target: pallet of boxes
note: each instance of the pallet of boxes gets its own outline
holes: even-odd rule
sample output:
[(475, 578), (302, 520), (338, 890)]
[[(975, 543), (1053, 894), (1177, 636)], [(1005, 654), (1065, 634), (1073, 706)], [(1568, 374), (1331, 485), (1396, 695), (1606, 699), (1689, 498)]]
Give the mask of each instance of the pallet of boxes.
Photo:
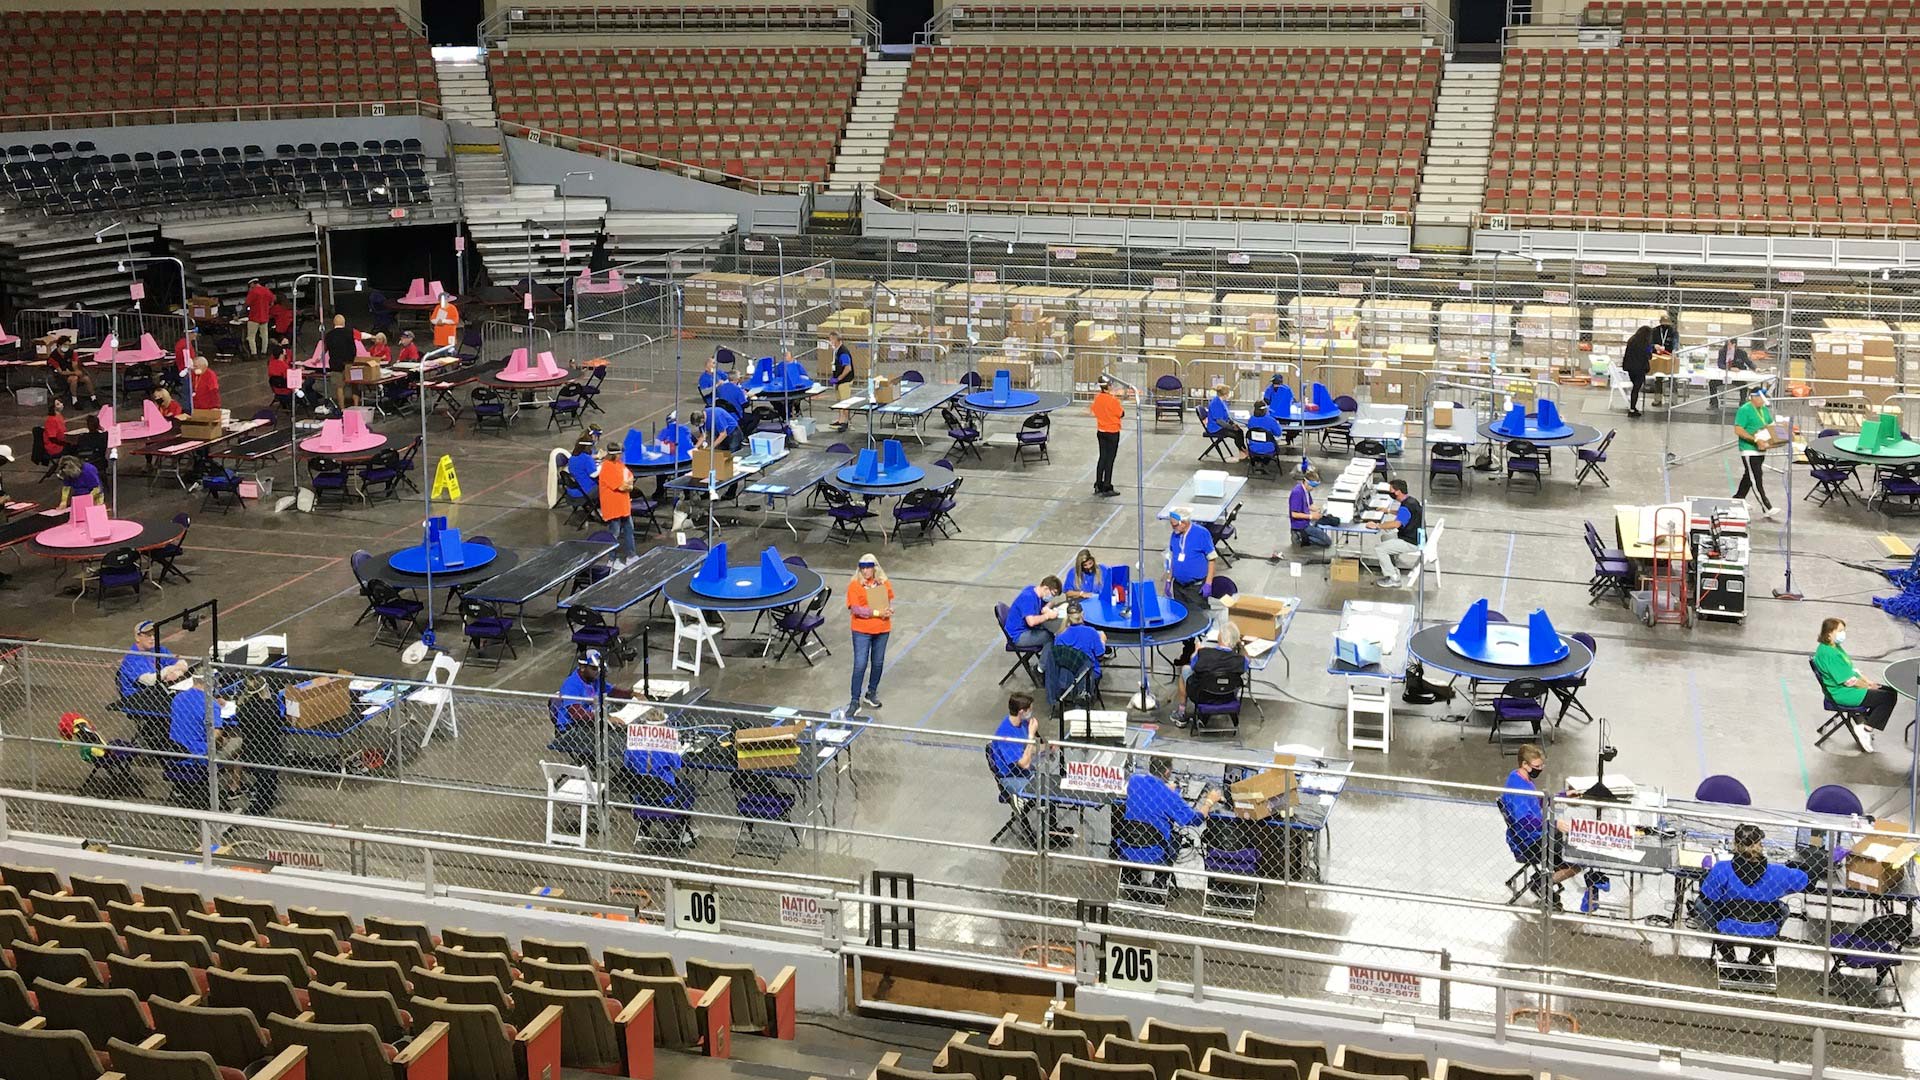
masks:
[(916, 279), (891, 279), (880, 283), (873, 296), (874, 337), (883, 364), (933, 364), (942, 359), (952, 342), (951, 328), (937, 321), (936, 310), (939, 299), (948, 285), (944, 282)]
[(1424, 399), (1425, 387), (1438, 355), (1434, 344), (1435, 310), (1431, 301), (1399, 299), (1368, 299), (1359, 307), (1363, 348), (1369, 357), (1367, 385), (1368, 401), (1375, 404), (1417, 405)]
[(1143, 355), (1143, 310), (1149, 291), (1143, 289), (1089, 288), (1080, 291), (1076, 299), (1077, 315), (1072, 330), (1076, 394), (1090, 396), (1101, 371), (1113, 371), (1150, 392), (1158, 375), (1171, 372), (1143, 372), (1136, 367)]
[(740, 340), (745, 324), (747, 287), (753, 280), (749, 275), (715, 272), (701, 272), (685, 280), (682, 325), (687, 333), (700, 337)]
[(1523, 305), (1516, 326), (1520, 343), (1501, 363), (1507, 369), (1526, 372), (1531, 379), (1550, 379), (1554, 371), (1570, 363), (1577, 356), (1581, 330), (1580, 310), (1570, 305), (1538, 303)]
[(1302, 362), (1302, 381), (1321, 381), (1335, 397), (1355, 395), (1364, 381), (1362, 373), (1366, 366), (1361, 349), (1359, 299), (1348, 296), (1306, 295), (1288, 300), (1287, 317), (1297, 343), (1296, 354)]
[(1455, 301), (1441, 304), (1437, 313), (1437, 359), (1442, 368), (1472, 373), (1484, 371), (1490, 356), (1505, 356), (1509, 353), (1513, 327), (1513, 305), (1505, 303)]
[(1281, 373), (1275, 353), (1268, 351), (1268, 345), (1282, 340), (1280, 307), (1276, 296), (1264, 293), (1226, 293), (1219, 299), (1217, 324), (1226, 329), (1228, 340), (1227, 356), (1240, 363), (1240, 370), (1256, 384), (1252, 391), (1256, 397), (1264, 392), (1264, 387), (1272, 375)]
[(1810, 373), (1815, 395), (1830, 400), (1849, 397), (1863, 398), (1869, 406), (1878, 407), (1900, 389), (1898, 360), (1891, 328), (1883, 322), (1873, 320), (1828, 318), (1824, 320), (1825, 330), (1810, 334)]
[(1008, 323), (1002, 351), (1012, 357), (1026, 359), (1040, 366), (1065, 363), (1070, 352), (1073, 319), (1077, 312), (1076, 289), (1046, 286), (1017, 286), (1008, 295)]

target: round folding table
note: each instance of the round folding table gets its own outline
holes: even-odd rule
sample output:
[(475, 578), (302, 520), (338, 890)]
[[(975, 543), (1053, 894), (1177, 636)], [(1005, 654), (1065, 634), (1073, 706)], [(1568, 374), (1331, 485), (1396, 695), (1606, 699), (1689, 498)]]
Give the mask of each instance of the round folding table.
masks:
[[(795, 578), (793, 585), (779, 593), (765, 596), (735, 598), (708, 596), (692, 588), (693, 578), (701, 569), (697, 566), (668, 580), (660, 592), (667, 601), (698, 610), (728, 613), (763, 613), (784, 610), (810, 601), (826, 587), (818, 573), (810, 569), (789, 564), (786, 568)], [(763, 657), (770, 653), (776, 630), (771, 624), (761, 652)]]
[(1072, 402), (1068, 394), (1046, 391), (1023, 391), (1016, 388), (1012, 393), (1032, 395), (1034, 401), (1015, 404), (993, 404), (993, 391), (987, 387), (963, 394), (962, 403), (969, 410), (986, 416), (1017, 417), (1045, 414), (1065, 407)]
[(1842, 449), (1838, 444), (1841, 439), (1852, 437), (1844, 435), (1828, 435), (1809, 440), (1806, 449), (1817, 455), (1846, 463), (1879, 467), (1893, 467), (1920, 462), (1920, 453), (1904, 455), (1890, 454), (1863, 454), (1857, 451)]
[(140, 531), (126, 538), (84, 547), (65, 547), (46, 544), (37, 536), (28, 541), (29, 550), (35, 554), (49, 559), (69, 561), (90, 561), (122, 547), (130, 547), (143, 553), (176, 541), (186, 532), (185, 528), (169, 518), (146, 515), (113, 518), (117, 522), (130, 521), (140, 526)]
[[(1081, 606), (1084, 622), (1104, 632), (1109, 648), (1140, 650), (1140, 689), (1130, 703), (1136, 710), (1150, 710), (1156, 707), (1149, 688), (1153, 657), (1159, 649), (1184, 644), (1207, 633), (1213, 623), (1208, 604), (1187, 607), (1181, 619), (1149, 630), (1133, 627), (1124, 618), (1101, 603), (1088, 602)], [(1176, 602), (1164, 597), (1162, 603)], [(1177, 678), (1177, 666), (1172, 674)]]
[[(1497, 664), (1476, 660), (1457, 653), (1448, 645), (1447, 636), (1454, 627), (1443, 624), (1428, 627), (1413, 634), (1408, 645), (1409, 656), (1427, 667), (1469, 680), (1470, 684), (1504, 684), (1527, 678), (1549, 681), (1579, 676), (1592, 665), (1593, 654), (1586, 646), (1568, 636), (1560, 635), (1560, 639), (1568, 648), (1567, 655), (1551, 663), (1525, 665)], [(1464, 723), (1468, 717), (1460, 715), (1458, 721)]]
[[(495, 548), (495, 558), (481, 566), (433, 573), (430, 577), (435, 588), (459, 589), (500, 574), (516, 566), (520, 557), (514, 549)], [(377, 554), (372, 565), (374, 577), (378, 577), (399, 588), (414, 590), (424, 589), (428, 581), (428, 574), (396, 570), (391, 563), (392, 557), (406, 551), (418, 550), (418, 544)]]

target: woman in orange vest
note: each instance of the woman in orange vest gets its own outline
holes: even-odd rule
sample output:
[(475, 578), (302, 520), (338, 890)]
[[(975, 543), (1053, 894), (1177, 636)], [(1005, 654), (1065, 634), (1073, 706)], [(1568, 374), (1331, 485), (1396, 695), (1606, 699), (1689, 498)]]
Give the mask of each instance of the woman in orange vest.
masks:
[[(853, 648), (853, 663), (848, 713), (855, 712), (862, 704), (874, 708), (882, 707), (877, 691), (883, 672), (886, 647), (890, 634), (895, 594), (890, 581), (872, 553), (860, 556), (857, 570), (847, 586), (846, 605), (850, 614)], [(864, 698), (862, 692), (863, 680), (865, 684)]]
[(435, 348), (442, 348), (455, 343), (460, 316), (457, 307), (453, 304), (451, 295), (443, 293), (438, 304), (434, 307), (430, 315), (430, 322), (433, 328)]

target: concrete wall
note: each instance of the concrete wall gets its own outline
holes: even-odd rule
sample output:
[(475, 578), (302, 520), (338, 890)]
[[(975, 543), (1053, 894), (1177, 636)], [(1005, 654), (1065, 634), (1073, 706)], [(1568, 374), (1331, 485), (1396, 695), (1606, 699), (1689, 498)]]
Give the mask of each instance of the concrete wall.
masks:
[(612, 210), (680, 211), (736, 214), (742, 233), (755, 229), (785, 231), (783, 224), (796, 221), (801, 199), (793, 195), (758, 195), (690, 179), (657, 170), (613, 163), (605, 159), (514, 138), (507, 138), (508, 160), (516, 184), (557, 185), (568, 171), (591, 170), (596, 175), (592, 185), (570, 184), (569, 193), (591, 194), (607, 198)]
[(438, 119), (414, 116), (375, 118), (307, 119), (265, 121), (236, 121), (116, 127), (63, 129), (50, 132), (16, 132), (5, 135), (8, 142), (93, 141), (101, 154), (188, 148), (260, 145), (269, 152), (279, 143), (418, 138), (429, 157), (446, 156), (446, 125)]
[(0, 0), (0, 11), (35, 12), (57, 11), (130, 10), (173, 10), (271, 8), (277, 10), (308, 8), (362, 8), (379, 9), (396, 8), (417, 19), (420, 15), (420, 0), (275, 0), (270, 5), (262, 0), (162, 0), (152, 3), (137, 3), (126, 0)]
[(750, 965), (769, 978), (783, 966), (794, 965), (797, 1008), (811, 1012), (837, 1012), (842, 1004), (837, 957), (819, 948), (717, 935), (678, 932), (655, 926), (425, 895), (411, 889), (279, 871), (263, 874), (201, 869), (183, 864), (135, 859), (10, 839), (6, 845), (7, 861), (55, 868), (63, 875), (77, 873), (198, 890), (203, 896), (230, 895), (264, 899), (280, 907), (297, 905), (344, 911), (358, 919), (373, 915), (505, 934), (515, 940), (527, 936), (586, 943), (596, 954), (607, 947), (671, 953), (681, 968), (689, 957)]

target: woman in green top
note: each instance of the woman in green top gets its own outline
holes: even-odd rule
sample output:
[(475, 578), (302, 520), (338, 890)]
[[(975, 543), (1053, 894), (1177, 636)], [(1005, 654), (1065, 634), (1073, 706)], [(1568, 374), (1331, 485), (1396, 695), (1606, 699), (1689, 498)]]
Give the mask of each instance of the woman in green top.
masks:
[(1769, 430), (1774, 421), (1774, 415), (1767, 401), (1764, 387), (1755, 383), (1749, 390), (1748, 401), (1737, 410), (1734, 427), (1744, 474), (1733, 497), (1743, 499), (1751, 492), (1758, 500), (1764, 517), (1772, 518), (1776, 512), (1764, 490), (1763, 479), (1764, 456), (1771, 437)]
[(1874, 731), (1884, 731), (1898, 697), (1895, 691), (1860, 675), (1843, 647), (1846, 635), (1846, 624), (1841, 618), (1829, 617), (1823, 621), (1812, 660), (1827, 696), (1836, 706), (1867, 710), (1864, 722), (1849, 718), (1847, 722), (1853, 735), (1868, 752), (1872, 751), (1871, 737), (1859, 727), (1863, 723)]

